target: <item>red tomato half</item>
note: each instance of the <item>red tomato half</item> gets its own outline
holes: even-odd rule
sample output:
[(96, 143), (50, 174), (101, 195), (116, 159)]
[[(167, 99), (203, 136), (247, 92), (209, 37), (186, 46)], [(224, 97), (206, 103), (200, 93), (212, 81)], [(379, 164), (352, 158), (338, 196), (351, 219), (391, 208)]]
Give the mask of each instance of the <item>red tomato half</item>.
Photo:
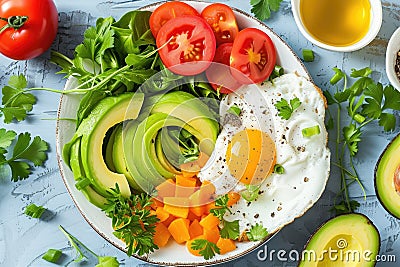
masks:
[(198, 16), (183, 16), (169, 20), (160, 30), (155, 41), (159, 50), (159, 54), (162, 61), (171, 71), (177, 74), (188, 76), (198, 74), (206, 70), (211, 63), (214, 57), (216, 48), (216, 43), (214, 35), (210, 26), (206, 23), (204, 19)]
[[(56, 36), (58, 27), (58, 12), (52, 0), (0, 0), (0, 18), (9, 18), (15, 16), (27, 16), (20, 21), (14, 20), (16, 24), (23, 24), (18, 29), (9, 27), (0, 33), (0, 53), (12, 59), (21, 60), (30, 59), (38, 56), (44, 52), (49, 48)], [(0, 20), (0, 28), (7, 27), (8, 22), (4, 20)]]
[(230, 93), (238, 89), (242, 85), (232, 76), (229, 65), (231, 52), (233, 44), (231, 43), (225, 43), (218, 46), (215, 54), (214, 61), (209, 67), (206, 71), (207, 78), (211, 85), (215, 90), (219, 90), (220, 92), (225, 94)]
[(201, 15), (207, 22), (212, 28), (216, 37), (217, 45), (224, 43), (233, 42), (239, 32), (238, 27), (235, 16), (231, 8), (224, 4), (219, 3), (215, 3), (208, 6), (202, 11)]
[(149, 21), (152, 34), (156, 38), (159, 31), (162, 26), (168, 21), (174, 18), (185, 15), (195, 15), (200, 16), (200, 14), (192, 7), (186, 3), (177, 1), (167, 2), (163, 4), (156, 8), (150, 17)]
[(236, 80), (244, 84), (255, 83), (263, 82), (267, 79), (273, 70), (276, 62), (276, 50), (272, 41), (268, 35), (260, 30), (253, 28), (247, 28), (239, 32), (233, 44), (230, 60), (230, 65), (233, 70), (237, 70), (243, 74), (238, 76), (239, 72), (232, 71), (232, 75), (236, 78)]

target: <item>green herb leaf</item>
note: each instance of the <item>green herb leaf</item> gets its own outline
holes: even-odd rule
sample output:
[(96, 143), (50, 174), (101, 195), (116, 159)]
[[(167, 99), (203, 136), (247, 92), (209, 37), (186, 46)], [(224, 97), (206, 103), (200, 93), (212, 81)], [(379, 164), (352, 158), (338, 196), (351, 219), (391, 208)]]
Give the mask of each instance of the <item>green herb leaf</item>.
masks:
[[(11, 180), (16, 181), (26, 179), (31, 173), (32, 164), (35, 166), (42, 166), (47, 158), (48, 144), (44, 141), (38, 136), (34, 137), (31, 143), (31, 134), (26, 132), (19, 135), (14, 146), (11, 158), (6, 159), (5, 154), (7, 151), (3, 148), (0, 149), (0, 164), (8, 164), (11, 169)], [(0, 144), (1, 142), (5, 145), (9, 144), (15, 140), (15, 132), (7, 131), (4, 136), (0, 137)], [(12, 136), (14, 136), (14, 140), (10, 140)], [(0, 133), (5, 131), (0, 129)]]
[(3, 87), (2, 92), (3, 95), (2, 100), (3, 107), (0, 108), (4, 116), (4, 123), (10, 123), (14, 119), (18, 121), (24, 120), (29, 112), (33, 109), (33, 106), (36, 102), (36, 98), (31, 94), (26, 92), (27, 83), (26, 79), (22, 74), (18, 76), (11, 76), (9, 82), (7, 86)]
[(40, 218), (46, 210), (43, 206), (38, 206), (32, 203), (33, 204), (28, 205), (25, 209), (24, 213), (28, 216), (32, 217), (33, 218)]
[(223, 227), (220, 232), (221, 237), (224, 238), (228, 238), (234, 240), (236, 240), (239, 236), (240, 235), (239, 228), (239, 220), (229, 221), (223, 220)]
[(353, 68), (352, 70), (351, 68), (351, 72), (350, 76), (354, 78), (363, 77), (367, 77), (372, 73), (372, 69), (371, 69), (368, 67), (361, 69), (358, 70)]
[(395, 129), (396, 123), (396, 118), (393, 114), (387, 113), (382, 113), (379, 119), (379, 125), (384, 127), (384, 131), (391, 131)]
[(250, 0), (250, 3), (252, 6), (251, 12), (255, 15), (255, 17), (261, 20), (265, 20), (270, 18), (271, 14), (271, 10), (275, 12), (279, 10), (282, 0)]
[(231, 113), (238, 116), (240, 115), (242, 110), (236, 105), (234, 105), (230, 107), (227, 112)]
[(278, 111), (278, 115), (283, 119), (288, 120), (291, 116), (295, 109), (297, 109), (301, 104), (300, 100), (296, 96), (296, 98), (290, 100), (290, 105), (287, 101), (287, 100), (282, 98), (282, 99), (275, 104), (275, 106)]
[(268, 236), (268, 232), (261, 224), (255, 223), (257, 224), (253, 225), (247, 233), (247, 235), (250, 241), (259, 241), (264, 239)]
[(331, 209), (331, 211), (335, 212), (336, 215), (340, 215), (345, 214), (352, 213), (356, 211), (359, 206), (360, 208), (360, 204), (358, 201), (354, 200), (350, 200), (348, 204), (344, 201), (343, 201), (338, 204), (334, 205)]
[(353, 123), (343, 128), (343, 134), (344, 138), (349, 150), (351, 156), (355, 156), (357, 154), (358, 150), (358, 143), (361, 142), (361, 133), (362, 135), (360, 128), (357, 128), (356, 124)]
[(383, 93), (385, 98), (385, 102), (382, 108), (382, 110), (391, 109), (396, 110), (400, 110), (400, 92), (393, 87), (392, 85), (389, 85), (384, 88)]
[(254, 201), (259, 195), (260, 186), (254, 185), (246, 185), (246, 190), (245, 190), (241, 192), (241, 196), (248, 202)]
[(204, 259), (208, 260), (214, 257), (215, 255), (220, 253), (220, 249), (217, 246), (217, 245), (207, 240), (203, 239), (196, 239), (192, 242), (191, 247), (194, 250), (199, 250), (199, 254), (204, 257)]
[(9, 147), (15, 138), (16, 137), (16, 133), (15, 132), (11, 130), (7, 131), (6, 129), (2, 128), (0, 130), (0, 148), (4, 148), (5, 149)]
[(150, 214), (150, 210), (145, 207), (151, 206), (151, 196), (143, 193), (139, 195), (132, 195), (128, 198), (123, 197), (120, 192), (118, 185), (116, 183), (116, 188), (111, 190), (110, 195), (107, 199), (107, 203), (103, 210), (106, 214), (106, 215), (112, 219), (112, 225), (115, 230), (114, 235), (118, 238), (124, 240), (127, 246), (127, 255), (131, 256), (134, 252), (140, 256), (152, 252), (159, 247), (154, 243), (153, 238), (155, 231), (155, 225), (158, 220), (156, 216)]
[(231, 214), (231, 211), (227, 205), (229, 199), (228, 194), (224, 194), (226, 195), (221, 196), (215, 200), (215, 206), (218, 208), (211, 209), (210, 212), (212, 214), (218, 218), (222, 221), (224, 216), (226, 212), (230, 212)]

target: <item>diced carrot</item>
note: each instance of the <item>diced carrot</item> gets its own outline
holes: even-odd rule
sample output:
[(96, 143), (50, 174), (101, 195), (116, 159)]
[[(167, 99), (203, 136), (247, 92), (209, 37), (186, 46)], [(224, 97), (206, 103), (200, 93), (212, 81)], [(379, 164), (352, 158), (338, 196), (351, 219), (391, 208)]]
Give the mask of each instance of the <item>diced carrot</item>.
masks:
[(200, 217), (201, 216), (205, 213), (206, 207), (207, 206), (203, 205), (201, 206), (191, 206), (190, 208), (190, 212)]
[(165, 225), (161, 223), (157, 223), (155, 227), (155, 233), (153, 239), (154, 243), (159, 247), (162, 247), (166, 245), (171, 235), (168, 229)]
[(157, 207), (156, 211), (156, 215), (160, 222), (164, 222), (165, 221), (169, 218), (170, 214), (166, 211), (165, 211), (163, 207)]
[(207, 216), (202, 219), (201, 218), (200, 225), (205, 229), (211, 230), (213, 228), (218, 226), (220, 222), (220, 220), (212, 214), (208, 214)]
[(194, 214), (194, 213), (190, 211), (190, 207), (189, 210), (189, 212), (187, 218), (189, 221), (193, 221), (197, 219), (198, 221), (200, 218), (201, 217)]
[(199, 253), (200, 250), (195, 250), (191, 248), (193, 241), (199, 239), (206, 239), (205, 236), (201, 235), (199, 236), (198, 236), (190, 240), (186, 243), (186, 246), (189, 252), (193, 255), (198, 256), (202, 256)]
[(189, 177), (185, 177), (181, 175), (176, 175), (176, 185), (175, 196), (178, 197), (186, 197), (186, 198), (193, 194), (196, 188), (196, 184), (197, 180), (196, 178)]
[(199, 166), (197, 161), (193, 161), (185, 163), (184, 163), (180, 165), (180, 168), (183, 176), (187, 177), (191, 177), (195, 176), (199, 173), (201, 168)]
[(195, 172), (191, 172), (184, 169), (181, 169), (181, 173), (183, 177), (192, 178), (190, 177), (195, 177), (199, 172), (200, 171)]
[(203, 227), (200, 225), (198, 220), (196, 219), (190, 224), (189, 229), (190, 238), (192, 239), (203, 234)]
[(229, 192), (228, 195), (228, 199), (227, 206), (231, 206), (235, 204), (239, 201), (240, 197), (241, 197), (239, 193), (235, 192)]
[(176, 197), (164, 197), (164, 210), (170, 214), (175, 216), (176, 217), (187, 218), (189, 211), (189, 200), (188, 198)]
[(171, 224), (171, 222), (175, 220), (176, 218), (175, 216), (171, 215), (169, 215), (168, 219), (164, 220), (166, 221), (161, 222), (167, 227)]
[(220, 237), (220, 232), (217, 226), (214, 227), (210, 229), (204, 228), (204, 235), (205, 235), (207, 240), (215, 244), (216, 244), (218, 240)]
[(211, 202), (207, 204), (205, 210), (204, 214), (208, 215), (209, 214), (211, 209), (216, 209), (221, 208), (217, 206), (216, 207), (215, 202)]
[(230, 239), (227, 239), (220, 237), (217, 243), (216, 244), (219, 249), (220, 249), (220, 253), (221, 255), (234, 250), (236, 249), (236, 245), (234, 241)]
[(182, 218), (178, 218), (171, 222), (171, 223), (168, 228), (168, 230), (177, 243), (181, 244), (182, 243), (187, 241), (190, 240), (189, 228), (189, 224), (187, 219)]
[(171, 179), (168, 179), (156, 187), (157, 192), (157, 196), (158, 198), (171, 197), (175, 196), (175, 181)]

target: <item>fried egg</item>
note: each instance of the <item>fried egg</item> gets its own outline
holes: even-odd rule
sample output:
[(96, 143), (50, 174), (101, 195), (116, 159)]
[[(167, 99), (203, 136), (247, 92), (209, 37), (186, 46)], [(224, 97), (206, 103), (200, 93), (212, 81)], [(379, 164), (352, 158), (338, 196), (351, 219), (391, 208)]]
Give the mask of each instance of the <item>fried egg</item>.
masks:
[[(237, 205), (232, 206), (232, 214), (225, 215), (228, 220), (234, 220), (239, 219), (242, 230), (250, 225), (261, 223), (272, 233), (302, 214), (318, 200), (324, 189), (330, 172), (330, 152), (327, 146), (327, 133), (324, 122), (326, 105), (325, 99), (319, 89), (311, 81), (294, 73), (284, 75), (262, 85), (257, 84), (247, 85), (223, 98), (220, 107), (220, 113), (222, 128), (216, 141), (215, 148), (210, 158), (198, 175), (201, 181), (210, 181), (215, 185), (217, 195), (222, 195), (231, 191), (240, 192), (246, 189), (246, 185), (259, 185), (260, 189), (258, 198), (249, 204), (242, 197)], [(280, 116), (275, 104), (283, 99), (289, 102), (297, 97), (301, 103), (292, 113), (289, 119), (285, 119)], [(319, 126), (320, 133), (306, 138), (302, 133), (302, 129)], [(239, 107), (241, 111), (239, 116), (232, 115), (228, 110), (234, 105)], [(283, 175), (272, 172), (276, 163), (283, 166), (284, 171)]]

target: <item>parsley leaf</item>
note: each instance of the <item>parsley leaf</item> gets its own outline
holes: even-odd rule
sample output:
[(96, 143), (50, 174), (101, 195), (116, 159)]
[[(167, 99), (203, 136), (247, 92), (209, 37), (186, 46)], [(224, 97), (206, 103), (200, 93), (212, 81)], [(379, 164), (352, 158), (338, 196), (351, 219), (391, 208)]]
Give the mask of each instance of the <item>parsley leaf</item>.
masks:
[(223, 215), (224, 217), (225, 213), (229, 211), (231, 214), (231, 212), (228, 206), (227, 206), (229, 198), (227, 193), (226, 195), (221, 196), (215, 200), (215, 206), (218, 208), (211, 209), (210, 212), (211, 213), (215, 216), (221, 220), (223, 220)]
[(191, 247), (194, 250), (199, 250), (199, 254), (205, 258), (206, 260), (210, 259), (214, 257), (216, 253), (218, 254), (220, 253), (220, 249), (217, 246), (217, 245), (205, 239), (196, 239), (192, 242)]
[(343, 201), (338, 204), (334, 205), (331, 209), (331, 211), (334, 211), (336, 215), (338, 215), (350, 213), (354, 212), (359, 206), (360, 208), (360, 204), (359, 202), (355, 200), (353, 200), (349, 201), (349, 206)]
[[(0, 165), (8, 164), (11, 169), (11, 180), (16, 181), (26, 179), (31, 173), (32, 165), (37, 166), (42, 166), (46, 160), (47, 156), (46, 152), (48, 149), (48, 144), (44, 141), (37, 135), (31, 142), (31, 133), (20, 133), (16, 139), (16, 133), (12, 131), (4, 131), (4, 129), (0, 129), (0, 133), (4, 133), (4, 136), (0, 137), (0, 144), (9, 145), (6, 147), (0, 147)], [(15, 144), (13, 148), (12, 156), (8, 159), (6, 159), (6, 155), (7, 151), (5, 148), (9, 147), (15, 140)]]
[(223, 221), (223, 227), (220, 232), (221, 237), (224, 238), (228, 238), (234, 240), (236, 240), (239, 236), (240, 232), (239, 231), (239, 220), (236, 220), (231, 222), (224, 220)]
[(387, 109), (400, 110), (400, 93), (391, 85), (389, 85), (384, 88), (383, 93), (385, 98), (385, 102), (382, 108), (383, 110)]
[(29, 205), (28, 205), (25, 209), (24, 213), (28, 216), (32, 217), (33, 218), (40, 218), (46, 210), (47, 209), (42, 206), (38, 206), (33, 203)]
[(270, 18), (271, 14), (271, 10), (275, 12), (279, 10), (282, 0), (250, 0), (250, 3), (252, 6), (251, 12), (255, 15), (255, 17), (261, 20), (265, 20)]
[(287, 101), (287, 100), (282, 98), (282, 99), (275, 104), (275, 106), (279, 113), (277, 114), (283, 119), (288, 120), (291, 116), (295, 109), (297, 109), (301, 104), (300, 100), (296, 96), (296, 98), (290, 100), (290, 105)]
[(360, 128), (357, 128), (356, 124), (353, 123), (348, 126), (345, 126), (343, 129), (343, 136), (347, 145), (349, 149), (350, 155), (353, 156), (357, 154), (358, 150), (358, 144), (361, 140), (361, 132)]
[(253, 225), (247, 233), (247, 235), (250, 241), (258, 241), (262, 240), (268, 236), (268, 231), (260, 224), (256, 223), (256, 225)]
[(7, 85), (2, 88), (2, 95), (3, 93), (2, 101), (2, 105), (3, 105), (0, 109), (4, 116), (4, 123), (10, 123), (14, 119), (21, 121), (25, 119), (27, 115), (33, 108), (33, 106), (36, 102), (36, 98), (31, 94), (26, 92), (27, 83), (26, 79), (22, 74), (18, 76), (11, 76)]
[(119, 189), (118, 184), (116, 184), (116, 188), (112, 189), (103, 210), (107, 216), (111, 218), (115, 236), (125, 242), (127, 246), (127, 255), (131, 256), (134, 252), (140, 256), (152, 252), (159, 247), (153, 241), (155, 230), (155, 225), (158, 219), (155, 215), (151, 215), (149, 209), (147, 209), (151, 204), (151, 197), (148, 195), (143, 193), (139, 195), (131, 195), (128, 199), (122, 196)]

